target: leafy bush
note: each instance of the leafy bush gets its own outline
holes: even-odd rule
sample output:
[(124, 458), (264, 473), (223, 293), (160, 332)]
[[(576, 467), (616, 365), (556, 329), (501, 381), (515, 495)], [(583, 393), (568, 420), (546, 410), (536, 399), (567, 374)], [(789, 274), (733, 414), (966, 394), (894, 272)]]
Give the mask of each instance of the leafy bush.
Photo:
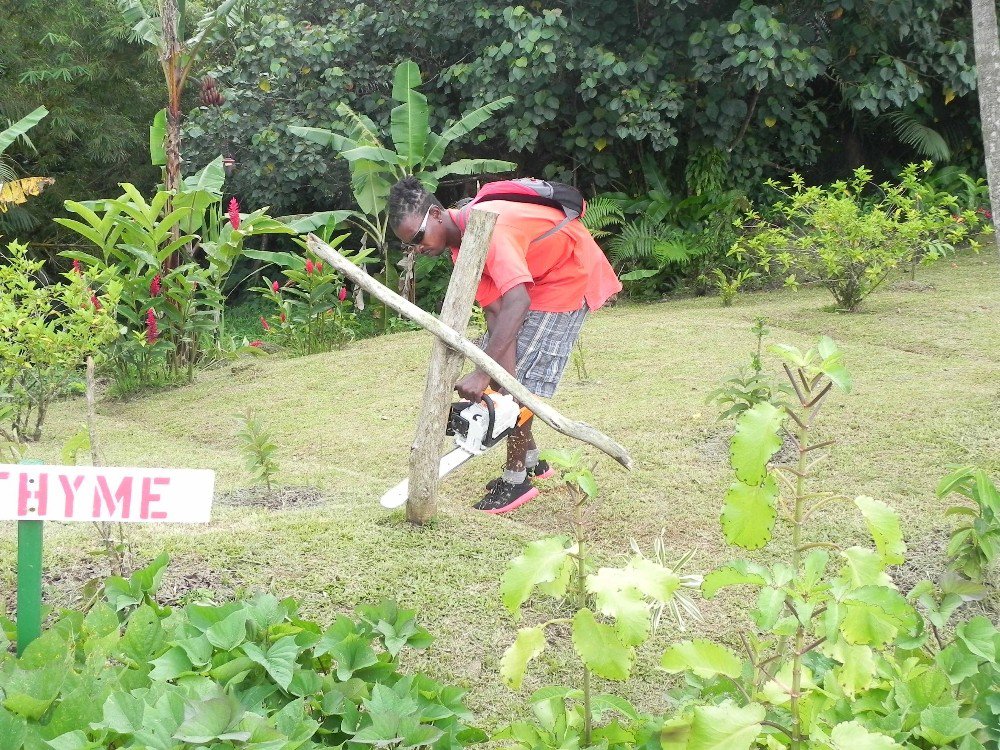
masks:
[(760, 403), (770, 403), (776, 406), (781, 405), (781, 399), (791, 394), (790, 388), (776, 384), (764, 371), (762, 357), (763, 341), (769, 332), (762, 317), (757, 317), (751, 329), (756, 339), (756, 349), (750, 356), (749, 368), (741, 369), (738, 374), (725, 380), (719, 388), (710, 392), (706, 398), (706, 403), (714, 403), (722, 410), (718, 416), (719, 420), (736, 417)]
[(741, 225), (745, 233), (732, 247), (731, 254), (740, 259), (747, 258), (764, 272), (788, 274), (787, 283), (795, 285), (800, 279), (819, 282), (831, 292), (839, 309), (852, 312), (902, 264), (925, 258), (933, 259), (969, 239), (970, 225), (976, 223), (976, 212), (968, 211), (956, 219), (951, 211), (939, 204), (927, 205), (920, 201), (914, 189), (918, 169), (929, 170), (930, 164), (907, 166), (899, 184), (873, 184), (871, 171), (863, 167), (856, 169), (852, 180), (837, 182), (827, 187), (806, 186), (801, 176), (792, 174), (790, 186), (768, 181), (768, 185), (783, 193), (784, 197), (773, 205), (773, 219), (754, 211), (748, 212)]
[(244, 455), (247, 468), (255, 482), (264, 482), (268, 491), (272, 489), (272, 480), (279, 467), (273, 455), (277, 448), (270, 434), (254, 413), (249, 407), (242, 418), (243, 428), (239, 433), (240, 447), (241, 451)]
[(937, 488), (937, 496), (941, 498), (956, 494), (972, 502), (952, 506), (945, 511), (946, 515), (959, 516), (965, 520), (953, 530), (948, 546), (949, 566), (971, 580), (982, 581), (990, 564), (1000, 556), (1000, 495), (994, 483), (984, 470), (971, 466), (964, 466), (957, 469), (942, 479)]
[(7, 750), (94, 750), (116, 748), (302, 750), (325, 747), (460, 750), (466, 743), (484, 740), (483, 733), (464, 724), (470, 717), (462, 702), (463, 690), (440, 684), (423, 675), (403, 675), (397, 660), (403, 648), (426, 649), (432, 638), (414, 619), (414, 613), (389, 602), (357, 608), (358, 618), (339, 616), (328, 629), (300, 617), (294, 599), (279, 600), (270, 594), (219, 605), (190, 604), (173, 610), (159, 606), (153, 597), (167, 561), (165, 555), (128, 579), (108, 578), (102, 597), (89, 612), (67, 611), (18, 658), (6, 651), (0, 654), (0, 684), (4, 697), (0, 715), (0, 746)]
[[(114, 317), (122, 284), (111, 275), (86, 275), (73, 271), (65, 275), (65, 282), (48, 284), (41, 283), (44, 261), (34, 261), (29, 256), (27, 245), (12, 242), (0, 256), (0, 352), (0, 406), (0, 439), (12, 444), (40, 438), (48, 407), (77, 375), (88, 356), (94, 355), (120, 335)], [(105, 287), (100, 293), (93, 291), (90, 285)]]

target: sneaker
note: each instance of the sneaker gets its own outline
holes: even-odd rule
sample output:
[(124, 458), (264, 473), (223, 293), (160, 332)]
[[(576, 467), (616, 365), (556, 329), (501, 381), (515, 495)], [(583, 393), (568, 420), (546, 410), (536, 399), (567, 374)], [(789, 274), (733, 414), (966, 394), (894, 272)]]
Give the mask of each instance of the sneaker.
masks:
[(514, 510), (539, 495), (539, 490), (533, 486), (530, 480), (526, 479), (517, 485), (505, 481), (501, 478), (496, 480), (491, 488), (486, 494), (482, 500), (474, 505), (474, 509), (493, 514), (501, 514)]
[[(537, 465), (526, 469), (528, 480), (542, 480), (547, 479), (555, 475), (555, 470), (546, 461), (540, 460)], [(494, 485), (500, 479), (492, 479), (486, 485), (487, 491), (491, 490)]]

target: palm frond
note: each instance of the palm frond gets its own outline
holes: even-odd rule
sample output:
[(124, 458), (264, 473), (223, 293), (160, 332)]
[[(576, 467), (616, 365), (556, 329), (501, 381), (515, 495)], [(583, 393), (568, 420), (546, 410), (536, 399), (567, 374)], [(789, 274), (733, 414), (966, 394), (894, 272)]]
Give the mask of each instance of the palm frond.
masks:
[(944, 162), (950, 160), (950, 148), (942, 135), (935, 130), (925, 125), (913, 114), (901, 111), (886, 114), (882, 117), (892, 125), (897, 136), (901, 141), (915, 150), (920, 156), (938, 162)]

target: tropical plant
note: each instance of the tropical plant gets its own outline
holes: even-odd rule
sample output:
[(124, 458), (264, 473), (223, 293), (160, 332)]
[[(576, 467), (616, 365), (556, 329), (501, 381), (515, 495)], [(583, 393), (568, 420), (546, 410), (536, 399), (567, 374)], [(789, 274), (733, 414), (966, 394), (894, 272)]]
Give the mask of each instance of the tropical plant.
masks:
[(38, 107), (28, 115), (22, 118), (4, 130), (0, 132), (0, 215), (5, 214), (12, 208), (24, 203), (33, 195), (37, 195), (47, 186), (54, 182), (53, 178), (41, 177), (18, 178), (12, 167), (5, 159), (3, 155), (7, 148), (20, 137), (30, 144), (26, 132), (39, 123), (49, 113), (45, 107)]
[[(220, 604), (194, 603), (172, 608), (159, 605), (156, 595), (168, 562), (165, 554), (128, 578), (110, 577), (89, 611), (67, 610), (17, 658), (5, 647), (0, 655), (0, 685), (6, 698), (0, 710), (0, 742), (5, 750), (56, 748), (78, 750), (164, 748), (179, 750), (239, 748), (316, 750), (333, 747), (355, 750), (385, 746), (402, 750), (457, 750), (486, 738), (483, 732), (467, 725), (471, 715), (463, 703), (464, 690), (437, 682), (423, 674), (402, 674), (399, 661), (406, 649), (425, 649), (433, 638), (416, 622), (415, 613), (389, 602), (358, 606), (354, 617), (339, 615), (328, 628), (301, 616), (298, 602), (266, 594)], [(8, 646), (15, 624), (3, 617), (3, 646)]]
[(122, 288), (121, 282), (109, 274), (94, 276), (70, 271), (62, 283), (43, 284), (40, 280), (44, 261), (30, 259), (27, 245), (12, 242), (0, 256), (0, 343), (0, 394), (5, 394), (6, 402), (0, 402), (0, 438), (10, 444), (38, 440), (50, 405), (78, 375), (88, 356), (96, 355), (120, 335), (114, 316)]
[[(827, 187), (807, 186), (800, 175), (792, 175), (790, 186), (768, 180), (768, 184), (785, 196), (774, 204), (771, 219), (752, 209), (740, 224), (745, 234), (732, 246), (731, 254), (740, 260), (748, 259), (766, 274), (787, 273), (786, 283), (793, 286), (799, 283), (799, 276), (821, 283), (831, 292), (840, 311), (855, 311), (864, 299), (882, 284), (893, 270), (919, 256), (925, 260), (949, 251), (964, 241), (975, 244), (969, 237), (969, 223), (977, 221), (974, 212), (968, 211), (958, 220), (948, 211), (940, 207), (921, 205), (914, 189), (918, 170), (928, 171), (932, 164), (926, 162), (921, 165), (908, 165), (899, 183), (874, 185), (871, 170), (859, 166), (850, 181), (837, 182)], [(865, 193), (876, 188), (881, 197), (869, 199)]]
[[(335, 130), (296, 126), (289, 129), (292, 133), (320, 145), (333, 147), (350, 166), (352, 189), (360, 211), (354, 213), (351, 219), (363, 232), (384, 263), (386, 284), (390, 283), (392, 265), (389, 254), (387, 200), (391, 185), (407, 175), (416, 175), (430, 192), (434, 192), (443, 178), (453, 175), (472, 175), (511, 171), (517, 167), (513, 162), (485, 159), (462, 159), (447, 164), (443, 163), (447, 149), (513, 101), (511, 97), (502, 98), (469, 111), (438, 134), (430, 130), (430, 110), (426, 96), (416, 89), (423, 84), (418, 66), (413, 61), (405, 61), (396, 66), (391, 98), (399, 104), (391, 110), (390, 129), (391, 149), (373, 120), (344, 103), (337, 105), (337, 113), (342, 119)], [(401, 288), (413, 289), (411, 257), (408, 272), (401, 281)]]
[(264, 482), (268, 493), (272, 488), (272, 480), (279, 468), (274, 456), (277, 447), (268, 431), (251, 408), (248, 408), (242, 417), (242, 428), (238, 435), (240, 442), (240, 448), (245, 457), (246, 467), (255, 482)]
[[(521, 618), (521, 608), (536, 591), (558, 600), (567, 599), (572, 614), (519, 629), (515, 642), (506, 650), (501, 661), (501, 677), (514, 690), (520, 689), (528, 664), (542, 653), (546, 646), (546, 627), (569, 626), (575, 652), (582, 662), (582, 675), (579, 687), (545, 687), (530, 697), (535, 722), (515, 722), (495, 736), (525, 750), (542, 747), (634, 747), (644, 727), (639, 712), (621, 697), (593, 692), (592, 675), (618, 681), (628, 680), (633, 667), (637, 648), (647, 640), (664, 611), (672, 612), (683, 626), (681, 609), (697, 618), (698, 613), (682, 589), (699, 585), (701, 576), (683, 575), (679, 572), (686, 559), (670, 566), (660, 544), (653, 559), (646, 558), (637, 550), (624, 568), (596, 567), (589, 541), (584, 506), (597, 495), (597, 484), (580, 451), (545, 451), (541, 456), (559, 471), (573, 510), (573, 536), (547, 537), (528, 544), (523, 554), (511, 561), (501, 584), (502, 601), (517, 621)], [(607, 713), (616, 718), (601, 723)], [(632, 728), (622, 727), (621, 719)]]
[(753, 271), (749, 269), (743, 269), (731, 277), (727, 275), (724, 269), (716, 268), (712, 270), (712, 274), (716, 279), (715, 283), (720, 295), (720, 300), (723, 307), (728, 307), (732, 305), (738, 297), (740, 289), (749, 281), (760, 276), (758, 272)]
[(954, 494), (964, 498), (969, 502), (951, 506), (945, 511), (946, 515), (959, 517), (962, 522), (952, 532), (947, 549), (950, 567), (972, 581), (983, 581), (992, 562), (1000, 556), (1000, 495), (994, 482), (984, 470), (973, 466), (958, 467), (939, 482), (936, 493), (940, 499)]
[(741, 369), (737, 375), (725, 380), (720, 387), (710, 392), (705, 399), (706, 403), (714, 403), (722, 410), (718, 416), (719, 420), (736, 417), (759, 404), (768, 403), (777, 406), (782, 405), (785, 396), (791, 395), (792, 391), (788, 387), (776, 384), (770, 376), (764, 372), (762, 356), (764, 339), (771, 332), (766, 328), (764, 317), (756, 317), (751, 330), (756, 340), (756, 349), (750, 356), (749, 368)]

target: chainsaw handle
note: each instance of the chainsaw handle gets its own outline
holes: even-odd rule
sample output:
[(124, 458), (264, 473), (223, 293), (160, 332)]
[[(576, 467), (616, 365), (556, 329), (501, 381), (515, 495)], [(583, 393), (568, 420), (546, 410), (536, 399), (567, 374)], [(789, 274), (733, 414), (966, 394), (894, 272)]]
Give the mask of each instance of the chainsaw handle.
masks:
[[(535, 414), (527, 407), (521, 406), (516, 424), (518, 427), (522, 426), (530, 420)], [(492, 409), (492, 400), (488, 396), (493, 393), (500, 393), (492, 388), (487, 387), (484, 392), (482, 400), (488, 402), (488, 409)], [(491, 417), (491, 429), (493, 421)]]

